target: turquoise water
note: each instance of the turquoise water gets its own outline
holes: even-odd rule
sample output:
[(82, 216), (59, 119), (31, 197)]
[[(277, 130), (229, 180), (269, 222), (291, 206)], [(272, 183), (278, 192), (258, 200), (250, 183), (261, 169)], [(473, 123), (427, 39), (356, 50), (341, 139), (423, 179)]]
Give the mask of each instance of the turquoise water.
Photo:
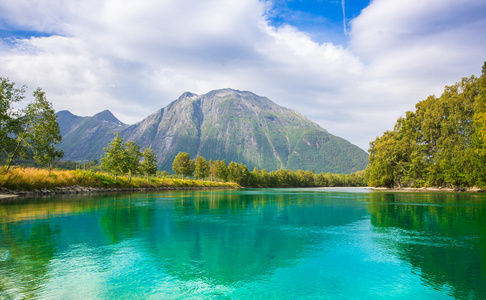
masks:
[(365, 189), (250, 189), (246, 190), (174, 191), (168, 192), (43, 198), (18, 200), (0, 205), (0, 299), (354, 299), (486, 299), (486, 195), (371, 192)]

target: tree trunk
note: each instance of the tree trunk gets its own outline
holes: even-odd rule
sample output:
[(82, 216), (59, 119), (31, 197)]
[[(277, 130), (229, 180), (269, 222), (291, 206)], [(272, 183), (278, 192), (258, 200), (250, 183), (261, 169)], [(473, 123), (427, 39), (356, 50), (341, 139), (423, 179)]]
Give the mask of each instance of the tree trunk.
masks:
[(6, 168), (5, 173), (8, 173), (9, 170), (12, 162), (13, 162), (13, 158), (9, 155), (6, 162)]
[(7, 161), (6, 167), (5, 174), (8, 173), (10, 166), (10, 161)]
[(132, 173), (130, 169), (129, 171), (129, 177), (128, 182), (131, 182)]

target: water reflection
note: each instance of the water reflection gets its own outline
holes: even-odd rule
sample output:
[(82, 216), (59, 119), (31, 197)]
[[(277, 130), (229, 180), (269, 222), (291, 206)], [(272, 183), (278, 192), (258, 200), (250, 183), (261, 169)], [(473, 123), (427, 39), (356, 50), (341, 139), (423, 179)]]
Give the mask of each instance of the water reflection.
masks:
[(411, 265), (421, 277), (426, 284), (436, 289), (446, 288), (451, 290), (451, 296), (460, 299), (486, 299), (486, 205), (484, 196), (469, 194), (439, 194), (375, 193), (368, 206), (371, 217), (371, 222), (377, 234), (375, 240), (390, 252)]
[[(92, 298), (145, 297), (156, 295), (172, 297), (182, 290), (189, 296), (194, 286), (206, 285), (223, 292), (245, 285), (246, 290), (258, 283), (274, 280), (273, 276), (282, 276), (282, 270), (288, 270), (289, 282), (300, 280), (291, 271), (304, 263), (304, 269), (321, 275), (321, 281), (308, 276), (305, 280), (315, 280), (305, 286), (319, 286), (324, 278), (336, 286), (335, 274), (352, 274), (353, 268), (366, 272), (369, 266), (380, 267), (386, 277), (398, 269), (380, 264), (370, 264), (360, 259), (371, 259), (367, 254), (387, 253), (382, 261), (391, 261), (397, 257), (417, 278), (421, 278), (423, 285), (439, 291), (450, 291), (450, 296), (457, 298), (486, 298), (486, 200), (484, 196), (423, 194), (373, 193), (350, 193), (346, 190), (325, 192), (307, 189), (265, 190), (179, 191), (159, 193), (45, 198), (17, 201), (0, 206), (0, 298), (62, 298), (76, 288)], [(318, 296), (323, 291), (316, 287), (315, 292)], [(346, 293), (340, 287), (333, 292)], [(382, 271), (365, 274), (376, 276)], [(322, 264), (316, 270), (311, 264)], [(347, 261), (335, 262), (345, 257)]]
[(336, 203), (330, 195), (298, 192), (284, 192), (276, 190), (264, 191), (187, 191), (158, 194), (113, 195), (109, 196), (50, 198), (31, 200), (0, 206), (1, 233), (0, 240), (0, 254), (1, 292), (14, 291), (26, 297), (32, 297), (47, 279), (53, 259), (80, 247), (98, 247), (111, 244), (119, 244), (131, 239), (139, 239), (136, 252), (147, 253), (163, 271), (181, 281), (198, 280), (213, 284), (231, 285), (263, 277), (277, 268), (293, 264), (309, 251), (319, 236), (302, 229), (344, 225), (364, 218), (367, 212), (361, 204), (347, 200)]
[(315, 243), (315, 238), (321, 238), (301, 228), (345, 225), (363, 218), (367, 213), (361, 205), (350, 206), (349, 201), (339, 204), (327, 202), (325, 196), (321, 197), (282, 193), (222, 193), (212, 192), (208, 199), (196, 193), (188, 195), (183, 193), (181, 199), (173, 203), (174, 207), (172, 218), (158, 218), (153, 228), (158, 229), (150, 240), (154, 255), (159, 259), (165, 269), (171, 274), (185, 280), (197, 278), (203, 279), (212, 283), (230, 285), (238, 282), (255, 280), (280, 267), (284, 267), (294, 263)]

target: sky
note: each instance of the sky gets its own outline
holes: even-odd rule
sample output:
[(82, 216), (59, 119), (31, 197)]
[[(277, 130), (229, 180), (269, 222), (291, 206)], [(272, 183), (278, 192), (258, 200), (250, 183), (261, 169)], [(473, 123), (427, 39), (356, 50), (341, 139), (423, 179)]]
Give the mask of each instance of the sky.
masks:
[(164, 107), (185, 92), (204, 94), (214, 89), (229, 88), (251, 92), (267, 97), (279, 105), (298, 111), (333, 134), (344, 138), (366, 150), (374, 139), (392, 128), (398, 118), (414, 108), (415, 104), (431, 95), (440, 96), (445, 87), (472, 75), (480, 76), (482, 66), (486, 58), (486, 1), (470, 0), (340, 0), (82, 0), (0, 0), (0, 77), (8, 78), (18, 86), (28, 85), (28, 101), (34, 88), (41, 87), (56, 110), (68, 110), (77, 115), (90, 116), (108, 108), (124, 123), (133, 124)]

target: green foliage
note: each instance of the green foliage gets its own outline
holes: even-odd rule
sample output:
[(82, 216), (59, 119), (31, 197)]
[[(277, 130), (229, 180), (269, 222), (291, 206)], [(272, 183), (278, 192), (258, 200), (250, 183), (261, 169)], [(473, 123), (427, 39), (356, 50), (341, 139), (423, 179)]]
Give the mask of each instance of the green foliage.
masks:
[(184, 176), (190, 176), (193, 174), (195, 166), (194, 165), (194, 161), (190, 159), (190, 157), (188, 153), (184, 152), (179, 152), (179, 153), (175, 158), (173, 162), (173, 169), (176, 175), (181, 175), (183, 179)]
[(18, 89), (15, 88), (15, 84), (4, 78), (0, 78), (0, 152), (0, 158), (9, 154), (15, 148), (16, 142), (16, 137), (21, 130), (21, 127), (19, 121), (20, 112), (13, 108), (13, 104), (20, 102), (24, 97), (25, 87)]
[(369, 151), (370, 155), (368, 168), (369, 176), (369, 184), (373, 186), (412, 186), (416, 187), (425, 186), (447, 186), (451, 187), (466, 186), (473, 186), (486, 187), (486, 154), (485, 146), (486, 134), (486, 92), (485, 88), (486, 79), (484, 74), (479, 78), (474, 77), (464, 78), (459, 82), (451, 86), (446, 86), (444, 92), (439, 98), (431, 96), (417, 104), (415, 112), (407, 112), (405, 117), (399, 118), (393, 131), (388, 131), (371, 143)]
[(219, 160), (215, 161), (213, 165), (211, 167), (211, 173), (213, 177), (215, 177), (224, 182), (228, 181), (228, 167), (225, 160), (223, 159), (224, 160)]
[(245, 186), (249, 186), (251, 182), (251, 175), (246, 166), (242, 164), (238, 164), (234, 162), (231, 162), (228, 167), (228, 180), (239, 184)]
[(115, 138), (109, 143), (107, 147), (104, 148), (105, 155), (101, 159), (101, 166), (108, 171), (114, 175), (115, 175), (115, 182), (117, 176), (125, 173), (124, 165), (125, 151), (123, 140), (119, 135), (119, 133), (116, 133)]
[(208, 177), (210, 173), (210, 168), (208, 163), (204, 157), (200, 156), (199, 155), (196, 159), (195, 166), (194, 174), (196, 179), (202, 179)]
[(39, 87), (34, 93), (35, 101), (31, 103), (27, 106), (25, 116), (27, 122), (32, 124), (32, 126), (25, 126), (27, 137), (27, 142), (33, 152), (33, 156), (36, 162), (41, 165), (52, 165), (52, 162), (57, 158), (62, 158), (63, 152), (56, 149), (56, 144), (60, 143), (62, 139), (59, 126), (57, 122), (57, 117), (51, 103), (47, 101), (45, 94)]
[[(248, 170), (247, 166), (241, 163), (231, 162), (228, 166), (224, 160), (209, 161), (207, 164), (204, 157), (200, 156), (196, 160), (196, 171), (198, 164), (208, 166), (208, 172), (206, 176), (196, 175), (195, 178), (203, 178), (210, 176), (211, 180), (216, 180), (224, 182), (230, 181), (245, 187), (322, 187), (345, 186), (358, 187), (367, 186), (368, 175), (364, 170), (349, 174), (339, 174), (325, 173), (317, 174), (312, 171), (304, 171), (300, 170), (296, 171), (280, 169), (280, 170), (269, 172), (265, 169), (259, 170), (256, 166), (252, 172)], [(190, 156), (186, 153), (180, 153), (173, 162), (181, 165), (183, 161), (188, 161)], [(175, 173), (181, 175), (181, 173)]]
[(157, 170), (157, 158), (151, 148), (147, 147), (142, 151), (141, 155), (143, 160), (140, 164), (140, 171), (141, 173), (146, 175), (147, 177), (147, 183), (150, 175), (152, 175), (156, 174)]
[(123, 139), (119, 135), (119, 133), (116, 133), (114, 139), (110, 142), (108, 146), (104, 148), (105, 154), (101, 159), (101, 163), (102, 167), (112, 173), (115, 177), (115, 182), (118, 175), (129, 174), (128, 182), (130, 182), (133, 174), (135, 174), (138, 172), (140, 165), (140, 158), (142, 155), (140, 152), (140, 147), (135, 142), (131, 141), (123, 144)]
[(17, 89), (7, 79), (0, 78), (0, 100), (1, 104), (0, 113), (0, 142), (1, 156), (6, 158), (5, 164), (7, 173), (12, 162), (19, 157), (28, 158), (32, 157), (38, 164), (51, 166), (54, 160), (63, 156), (63, 152), (56, 149), (56, 144), (60, 143), (62, 139), (57, 121), (57, 117), (51, 103), (46, 99), (45, 94), (39, 87), (33, 94), (35, 100), (27, 105), (25, 109), (19, 110), (14, 110), (12, 104), (18, 102), (24, 98), (25, 88)]
[(128, 170), (129, 176), (129, 181), (131, 180), (132, 174), (136, 174), (138, 172), (140, 165), (140, 156), (141, 158), (140, 146), (138, 145), (133, 141), (130, 141), (125, 144), (125, 153), (124, 166), (125, 170)]

